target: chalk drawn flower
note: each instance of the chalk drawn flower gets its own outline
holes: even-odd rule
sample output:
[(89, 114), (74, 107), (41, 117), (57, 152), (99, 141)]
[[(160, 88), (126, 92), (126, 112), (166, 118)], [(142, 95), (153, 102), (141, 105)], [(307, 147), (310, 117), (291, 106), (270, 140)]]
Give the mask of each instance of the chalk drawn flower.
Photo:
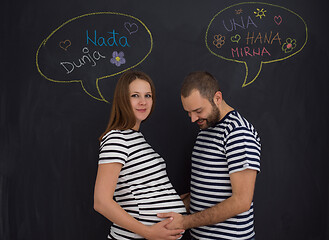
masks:
[(112, 54), (112, 58), (110, 60), (111, 63), (116, 65), (118, 67), (121, 65), (126, 63), (126, 61), (124, 57), (124, 53), (123, 52), (119, 52), (119, 53), (116, 51), (115, 50)]
[(297, 44), (295, 39), (287, 38), (285, 43), (282, 46), (282, 51), (286, 52), (284, 53), (290, 53), (295, 47), (296, 49)]
[(216, 35), (214, 35), (214, 39), (213, 43), (217, 48), (221, 48), (225, 43), (225, 36), (223, 36), (220, 34)]

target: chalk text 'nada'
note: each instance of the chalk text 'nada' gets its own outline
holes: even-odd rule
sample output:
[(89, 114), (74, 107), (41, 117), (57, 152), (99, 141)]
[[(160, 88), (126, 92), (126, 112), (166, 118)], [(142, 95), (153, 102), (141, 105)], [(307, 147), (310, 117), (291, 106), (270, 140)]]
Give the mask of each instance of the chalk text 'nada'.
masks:
[(107, 32), (108, 35), (106, 36), (97, 36), (97, 30), (94, 30), (94, 34), (90, 33), (90, 36), (88, 30), (86, 30), (86, 43), (87, 45), (92, 44), (95, 46), (101, 46), (110, 47), (117, 46), (126, 47), (130, 47), (127, 37), (123, 36), (120, 37), (118, 32), (115, 32), (115, 30), (112, 30), (112, 32)]

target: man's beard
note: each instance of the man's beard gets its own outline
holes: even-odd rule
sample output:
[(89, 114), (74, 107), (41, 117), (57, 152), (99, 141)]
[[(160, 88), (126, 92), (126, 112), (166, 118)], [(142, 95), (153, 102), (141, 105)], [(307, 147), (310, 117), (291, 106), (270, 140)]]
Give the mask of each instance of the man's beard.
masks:
[(206, 121), (206, 126), (201, 128), (202, 129), (204, 129), (215, 126), (219, 120), (220, 118), (220, 113), (216, 105), (212, 104), (212, 111), (206, 119), (202, 119)]

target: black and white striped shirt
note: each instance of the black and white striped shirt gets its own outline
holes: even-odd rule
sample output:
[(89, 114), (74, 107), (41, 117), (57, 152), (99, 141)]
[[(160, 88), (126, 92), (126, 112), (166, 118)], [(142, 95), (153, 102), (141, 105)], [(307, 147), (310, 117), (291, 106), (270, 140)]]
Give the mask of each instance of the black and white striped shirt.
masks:
[[(230, 181), (230, 174), (247, 169), (253, 169), (260, 172), (260, 152), (261, 148), (259, 136), (253, 126), (236, 111), (231, 111), (221, 121), (214, 126), (200, 131), (197, 137), (192, 156), (191, 185), (191, 192), (190, 209), (191, 213), (198, 212), (213, 206), (223, 201), (232, 195), (232, 189)], [(210, 239), (214, 240), (229, 239), (239, 239), (249, 240), (255, 235), (253, 224), (253, 203), (247, 212), (242, 213), (223, 222), (214, 225), (195, 228), (191, 230), (191, 235), (197, 239)]]
[[(176, 212), (184, 214), (186, 211), (183, 203), (170, 182), (167, 176), (165, 163), (162, 157), (154, 151), (150, 145), (146, 141), (141, 132), (130, 130), (112, 130), (104, 136), (100, 146), (99, 164), (114, 163), (121, 163), (123, 166), (119, 176), (114, 196), (117, 203), (134, 218), (146, 225), (152, 225), (162, 220), (155, 215), (164, 212)], [(111, 226), (109, 238), (116, 239), (143, 239), (142, 237), (123, 228), (115, 224)]]

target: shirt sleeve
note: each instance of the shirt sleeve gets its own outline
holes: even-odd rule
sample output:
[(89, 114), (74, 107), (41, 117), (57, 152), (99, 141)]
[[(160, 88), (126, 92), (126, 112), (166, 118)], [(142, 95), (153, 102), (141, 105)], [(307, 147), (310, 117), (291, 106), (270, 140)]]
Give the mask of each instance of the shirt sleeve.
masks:
[(129, 155), (127, 143), (123, 136), (120, 132), (110, 132), (109, 134), (105, 135), (100, 145), (99, 159), (98, 164), (115, 163), (120, 163), (123, 165), (125, 165)]
[(252, 169), (258, 172), (260, 171), (260, 155), (261, 147), (260, 140), (256, 132), (252, 132), (250, 129), (243, 127), (239, 127), (234, 129), (228, 136), (226, 143), (226, 157), (228, 162), (229, 174), (247, 169)]

